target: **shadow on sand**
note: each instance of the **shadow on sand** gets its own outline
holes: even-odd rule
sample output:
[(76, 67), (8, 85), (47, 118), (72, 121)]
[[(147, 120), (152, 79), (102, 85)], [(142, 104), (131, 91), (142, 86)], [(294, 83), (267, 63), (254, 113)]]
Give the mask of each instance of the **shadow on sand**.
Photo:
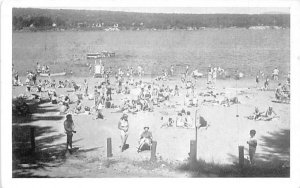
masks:
[[(65, 134), (59, 133), (54, 129), (50, 126), (31, 125), (32, 122), (49, 120), (50, 121), (59, 121), (65, 118), (64, 116), (43, 116), (43, 114), (55, 112), (58, 112), (58, 110), (53, 109), (53, 106), (40, 106), (41, 103), (32, 103), (34, 104), (29, 104), (30, 112), (38, 112), (38, 115), (19, 116), (13, 115), (12, 134), (12, 154), (13, 158), (12, 169), (13, 172), (12, 177), (17, 178), (23, 178), (27, 177), (34, 178), (44, 178), (49, 177), (44, 175), (39, 175), (35, 173), (35, 170), (46, 170), (47, 167), (57, 167), (65, 163), (67, 158), (66, 151), (66, 143), (56, 142), (67, 136)], [(75, 148), (73, 151), (69, 151), (69, 153), (82, 154), (97, 149), (97, 148), (88, 149), (84, 150), (84, 149)], [(31, 129), (34, 128), (34, 132), (35, 138), (40, 138), (35, 140), (35, 149), (33, 150), (31, 142)], [(81, 139), (77, 140), (74, 140), (73, 143), (80, 141)]]
[[(289, 177), (290, 175), (289, 159), (290, 153), (290, 130), (284, 129), (276, 132), (271, 133), (267, 136), (263, 136), (258, 147), (262, 147), (262, 153), (256, 154), (255, 165), (250, 166), (249, 160), (245, 158), (244, 165), (243, 167), (239, 166), (238, 161), (238, 153), (236, 156), (229, 154), (229, 158), (235, 162), (231, 165), (220, 164), (212, 163), (208, 163), (201, 159), (196, 162), (192, 164), (188, 162), (179, 166), (177, 170), (190, 173), (191, 177)], [(245, 155), (247, 152), (245, 150)]]

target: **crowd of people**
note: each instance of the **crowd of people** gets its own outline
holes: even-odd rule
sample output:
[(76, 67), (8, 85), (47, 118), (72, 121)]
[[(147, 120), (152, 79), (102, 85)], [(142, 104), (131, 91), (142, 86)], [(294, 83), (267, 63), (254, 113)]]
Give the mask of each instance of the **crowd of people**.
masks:
[[(184, 102), (182, 108), (197, 107), (206, 103), (214, 103), (228, 107), (234, 104), (239, 104), (240, 102), (237, 96), (233, 97), (229, 97), (224, 93), (216, 93), (211, 85), (216, 85), (217, 77), (226, 74), (223, 68), (209, 66), (207, 73), (207, 83), (205, 91), (196, 92), (196, 82), (198, 78), (204, 76), (196, 69), (192, 72), (187, 64), (181, 78), (182, 84), (179, 83), (172, 88), (165, 82), (168, 78), (175, 75), (175, 67), (172, 65), (169, 70), (163, 69), (161, 76), (156, 77), (155, 81), (151, 82), (142, 81), (144, 73), (144, 69), (139, 65), (135, 71), (132, 66), (124, 70), (118, 68), (115, 74), (111, 68), (105, 69), (104, 64), (101, 64), (101, 75), (102, 79), (93, 86), (95, 87), (90, 87), (88, 79), (84, 79), (82, 83), (77, 83), (73, 80), (58, 80), (58, 82), (50, 76), (45, 79), (37, 79), (39, 73), (44, 73), (47, 69), (37, 63), (36, 73), (28, 70), (25, 83), (26, 89), (26, 93), (40, 93), (40, 99), (43, 93), (47, 92), (46, 96), (53, 105), (60, 105), (60, 114), (67, 114), (67, 118), (64, 124), (67, 136), (67, 148), (72, 148), (72, 138), (74, 131), (74, 123), (71, 116), (86, 113), (94, 116), (94, 120), (104, 118), (104, 111), (108, 108), (113, 108), (123, 113), (117, 126), (120, 131), (121, 141), (120, 148), (123, 152), (126, 148), (126, 144), (129, 133), (129, 127), (128, 114), (135, 114), (143, 111), (152, 112), (158, 107), (172, 108), (176, 102), (171, 98), (182, 98)], [(162, 123), (161, 128), (167, 127), (188, 128), (195, 128), (195, 122), (192, 117), (191, 111), (183, 109), (177, 113), (175, 118), (170, 116), (162, 119), (167, 121)], [(252, 115), (248, 119), (269, 121), (279, 117), (271, 106), (264, 112), (260, 112), (257, 107)], [(152, 133), (148, 130), (151, 128), (147, 125), (144, 130), (139, 139), (138, 146), (138, 153), (145, 148), (151, 148), (151, 144), (153, 139)], [(287, 82), (283, 85), (279, 83), (275, 93), (276, 100), (286, 100), (290, 98), (290, 79), (288, 75)], [(72, 89), (72, 94), (76, 94), (76, 99), (72, 101), (70, 95), (58, 95), (57, 88), (65, 88)], [(15, 73), (14, 77), (13, 86), (22, 86), (18, 73)], [(275, 68), (272, 75), (274, 81), (278, 81), (279, 77), (279, 69)], [(116, 105), (115, 95), (121, 95), (123, 103)], [(268, 91), (270, 80), (267, 76), (264, 83), (264, 89)], [(93, 100), (93, 106), (87, 106), (83, 104), (84, 100)], [(256, 83), (258, 87), (261, 78), (261, 74), (256, 76)], [(255, 150), (251, 155), (249, 160), (253, 161)], [(255, 134), (253, 131), (250, 134), (253, 138)], [(88, 69), (91, 73), (91, 64)], [(249, 146), (254, 147), (249, 141)], [(114, 82), (111, 80), (114, 74)], [(74, 108), (70, 108), (73, 103)]]

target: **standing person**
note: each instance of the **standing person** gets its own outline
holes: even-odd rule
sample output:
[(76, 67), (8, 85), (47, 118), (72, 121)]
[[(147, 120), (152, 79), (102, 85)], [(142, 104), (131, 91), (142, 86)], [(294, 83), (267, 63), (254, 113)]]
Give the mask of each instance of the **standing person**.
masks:
[(69, 148), (69, 145), (71, 150), (72, 150), (72, 141), (73, 133), (77, 133), (76, 132), (74, 129), (74, 123), (72, 117), (71, 113), (70, 115), (69, 113), (66, 117), (66, 120), (64, 122), (64, 126), (65, 132), (67, 135), (67, 141), (66, 150), (70, 149)]
[(109, 81), (108, 83), (107, 81), (107, 87), (106, 94), (108, 99), (111, 100), (112, 100), (112, 88)]
[(88, 96), (88, 83), (86, 79), (85, 78), (84, 82), (85, 96)]
[(179, 96), (179, 89), (177, 85), (175, 85), (174, 94), (175, 97), (176, 95)]
[(185, 76), (189, 75), (188, 74), (189, 69), (189, 65), (187, 65), (186, 68), (185, 72)]
[(171, 76), (175, 75), (174, 74), (174, 66), (172, 64), (170, 70)]
[(249, 150), (250, 164), (253, 165), (254, 165), (254, 157), (256, 150), (257, 145), (257, 141), (255, 137), (256, 133), (256, 131), (254, 130), (250, 130), (250, 137), (248, 141), (247, 142), (248, 146), (249, 144)]
[(141, 66), (140, 65), (137, 67), (138, 71), (138, 75), (141, 79), (142, 75), (142, 71), (143, 71)]
[(89, 67), (89, 72), (91, 75), (92, 71), (92, 64), (90, 62)]
[(207, 84), (211, 84), (212, 80), (212, 68), (213, 67), (209, 66), (208, 71), (207, 80)]
[(279, 69), (276, 67), (273, 71), (273, 80), (274, 80), (278, 81), (279, 73)]
[(36, 69), (36, 73), (39, 74), (41, 73), (41, 67), (39, 63), (37, 61)]
[(256, 78), (256, 88), (258, 88), (259, 84), (259, 75), (257, 75)]
[(217, 76), (217, 68), (214, 68), (212, 71), (213, 84), (216, 84)]
[(128, 116), (127, 114), (123, 114), (118, 124), (118, 129), (120, 130), (121, 140), (121, 151), (122, 153), (125, 149), (125, 147), (128, 136), (129, 125), (128, 120)]
[(264, 83), (264, 89), (267, 90), (269, 89), (269, 78), (267, 77)]

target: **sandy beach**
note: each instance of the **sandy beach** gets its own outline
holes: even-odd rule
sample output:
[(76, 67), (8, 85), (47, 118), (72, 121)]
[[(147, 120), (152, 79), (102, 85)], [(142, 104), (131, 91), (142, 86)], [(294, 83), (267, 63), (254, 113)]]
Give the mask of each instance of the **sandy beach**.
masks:
[[(176, 118), (177, 113), (183, 109), (190, 112), (194, 119), (196, 110), (207, 120), (210, 126), (206, 129), (201, 127), (198, 132), (197, 159), (209, 163), (224, 165), (230, 165), (238, 162), (238, 146), (245, 146), (245, 159), (248, 155), (246, 142), (249, 137), (249, 131), (254, 128), (257, 132), (256, 137), (258, 141), (256, 153), (257, 160), (256, 165), (260, 166), (267, 165), (280, 166), (289, 161), (290, 105), (271, 102), (275, 99), (274, 91), (279, 81), (271, 81), (270, 85), (271, 91), (262, 91), (256, 88), (255, 78), (245, 78), (240, 80), (229, 79), (225, 80), (217, 80), (214, 92), (224, 92), (226, 96), (231, 97), (237, 96), (241, 103), (226, 107), (216, 104), (202, 104), (197, 107), (187, 107), (183, 106), (186, 89), (180, 87), (178, 96), (170, 96), (169, 106), (163, 105), (155, 106), (153, 112), (140, 111), (135, 114), (129, 113), (129, 136), (127, 141), (129, 148), (122, 153), (119, 148), (121, 141), (117, 125), (122, 113), (114, 109), (103, 109), (104, 119), (93, 120), (93, 116), (84, 114), (73, 116), (76, 133), (73, 137), (74, 143), (73, 147), (77, 148), (75, 155), (65, 154), (63, 164), (57, 167), (48, 167), (44, 169), (28, 170), (33, 174), (54, 177), (60, 176), (64, 169), (78, 163), (79, 159), (73, 156), (80, 156), (90, 160), (106, 160), (106, 144), (107, 138), (112, 138), (112, 159), (121, 162), (127, 160), (141, 162), (150, 160), (150, 151), (137, 153), (138, 140), (144, 126), (149, 126), (157, 145), (156, 152), (157, 158), (165, 162), (179, 164), (187, 161), (190, 150), (190, 140), (195, 140), (195, 128), (189, 129), (172, 127), (166, 128), (161, 128), (162, 124), (166, 122), (169, 117)], [(48, 103), (41, 103), (35, 108), (30, 120), (26, 121), (13, 117), (13, 127), (24, 127), (33, 126), (42, 131), (36, 135), (37, 150), (44, 150), (48, 152), (52, 162), (61, 159), (61, 152), (50, 154), (53, 148), (59, 151), (65, 150), (66, 137), (63, 125), (66, 116), (59, 114), (59, 105)], [(74, 177), (79, 177), (84, 174), (93, 177), (106, 177), (117, 175), (112, 173), (87, 173), (96, 169), (95, 165), (89, 165), (90, 163), (85, 163), (78, 168), (74, 166), (67, 172), (67, 176)], [(261, 111), (265, 111), (271, 105), (280, 118), (269, 121), (256, 121), (245, 118), (254, 112), (254, 108), (258, 107)], [(73, 80), (82, 85), (84, 78), (88, 80), (90, 92), (96, 83), (102, 79), (87, 77), (72, 77), (68, 80)], [(195, 93), (207, 91), (206, 78), (197, 79)], [(167, 81), (161, 81), (157, 83), (166, 85), (173, 89), (176, 85), (181, 83), (179, 77), (172, 77)], [(113, 104), (121, 105), (126, 95), (113, 93)], [(170, 170), (168, 172), (162, 171), (155, 175), (163, 174), (167, 176), (189, 176), (186, 174)], [(58, 95), (70, 94), (72, 100), (76, 98), (74, 93), (68, 92), (68, 88), (56, 89)], [(25, 92), (25, 86), (13, 87), (13, 97)], [(137, 169), (129, 166), (131, 176), (147, 174), (147, 170), (139, 174)], [(94, 101), (83, 98), (83, 106), (92, 106)], [(143, 82), (154, 82), (153, 78), (142, 78)], [(22, 161), (14, 161), (18, 167)], [(199, 96), (197, 100), (202, 101), (203, 97)], [(20, 173), (17, 167), (14, 173)], [(57, 76), (56, 80), (65, 79)], [(113, 87), (116, 82), (112, 79)], [(70, 108), (74, 108), (74, 103)], [(90, 162), (94, 164), (101, 164)]]

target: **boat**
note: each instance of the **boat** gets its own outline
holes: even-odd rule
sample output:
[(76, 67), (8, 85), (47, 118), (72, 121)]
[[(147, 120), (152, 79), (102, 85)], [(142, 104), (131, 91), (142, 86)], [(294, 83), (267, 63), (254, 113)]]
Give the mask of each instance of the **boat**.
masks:
[(103, 52), (89, 53), (87, 55), (87, 59), (98, 59), (108, 57), (113, 57), (115, 56), (115, 52), (101, 51)]
[[(50, 73), (51, 78), (52, 77), (55, 76), (65, 76), (66, 74), (66, 72), (63, 72), (59, 73)], [(43, 77), (48, 77), (49, 76), (48, 73), (41, 73), (40, 76)]]

